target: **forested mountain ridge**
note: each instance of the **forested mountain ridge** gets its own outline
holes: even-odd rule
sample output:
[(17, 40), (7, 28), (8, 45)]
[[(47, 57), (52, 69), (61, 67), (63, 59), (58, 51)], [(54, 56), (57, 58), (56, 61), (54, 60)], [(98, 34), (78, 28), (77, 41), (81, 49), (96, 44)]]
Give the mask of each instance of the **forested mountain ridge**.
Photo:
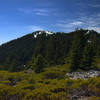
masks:
[[(80, 70), (80, 69), (83, 70), (96, 69), (95, 63), (94, 59), (100, 57), (100, 34), (92, 30), (88, 31), (90, 30), (79, 29), (69, 33), (64, 33), (60, 32), (54, 33), (46, 31), (37, 31), (30, 34), (24, 36), (15, 40), (13, 40), (0, 46), (0, 69), (14, 71), (20, 71), (27, 68), (35, 68), (31, 66), (35, 66), (37, 63), (38, 65), (38, 61), (40, 58), (44, 61), (40, 61), (41, 63), (45, 62), (46, 63), (42, 65), (46, 67), (48, 66), (59, 65), (67, 63), (70, 63), (70, 67), (71, 71)], [(40, 69), (39, 67), (38, 69)], [(41, 69), (40, 71), (42, 71)], [(35, 61), (35, 64), (34, 63)]]

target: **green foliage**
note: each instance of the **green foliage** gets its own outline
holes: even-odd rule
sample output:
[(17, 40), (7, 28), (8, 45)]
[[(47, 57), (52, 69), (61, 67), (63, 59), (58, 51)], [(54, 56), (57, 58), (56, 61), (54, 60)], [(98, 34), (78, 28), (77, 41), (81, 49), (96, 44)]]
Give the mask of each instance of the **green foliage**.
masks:
[[(51, 35), (46, 35), (46, 33), (44, 31), (35, 38), (33, 35), (37, 33), (35, 32), (32, 33), (17, 39), (4, 44), (0, 46), (0, 70), (8, 70), (12, 72), (16, 72), (21, 71), (25, 69), (28, 69), (33, 68), (35, 63), (36, 63), (36, 59), (38, 59), (38, 55), (41, 55), (45, 61), (47, 67), (52, 66), (58, 65), (62, 65), (68, 63), (70, 64), (70, 71), (85, 70), (92, 69), (96, 69), (95, 63), (94, 61), (95, 57), (96, 57), (100, 58), (100, 45), (99, 47), (100, 41), (100, 34), (92, 30), (93, 31), (90, 31), (82, 29), (78, 29), (74, 31), (66, 34), (64, 33), (58, 32)], [(45, 69), (43, 69), (41, 66), (41, 71), (38, 72), (40, 72)], [(40, 69), (35, 67), (37, 73), (37, 69)], [(88, 45), (92, 44), (91, 45), (91, 46)], [(92, 62), (91, 63), (91, 64), (88, 63)], [(93, 63), (94, 65), (92, 65)]]
[[(79, 79), (75, 80), (67, 79), (65, 81), (64, 75), (65, 77), (66, 70), (66, 66), (56, 66), (57, 67), (47, 68), (46, 68), (44, 72), (38, 74), (34, 73), (30, 73), (20, 72), (13, 72), (15, 73), (4, 71), (0, 71), (0, 100), (35, 100), (69, 100), (72, 96), (76, 95), (80, 97), (80, 96), (87, 97), (89, 96), (89, 99), (92, 100), (99, 100), (100, 96), (100, 77), (94, 78), (90, 78), (87, 80)], [(46, 75), (50, 73), (54, 73), (51, 75), (55, 77), (56, 74), (56, 78), (53, 78), (53, 80), (50, 76), (50, 78), (46, 78)], [(62, 78), (59, 78), (59, 76), (62, 76)], [(62, 69), (60, 68), (62, 67)]]
[(43, 57), (40, 55), (38, 55), (36, 59), (35, 58), (34, 62), (32, 66), (32, 69), (37, 73), (43, 72), (45, 67), (46, 67), (45, 61)]
[[(94, 54), (93, 47), (90, 46), (93, 44), (89, 43), (85, 48), (83, 53), (83, 57), (81, 67), (83, 70), (97, 69), (96, 68), (94, 64)], [(94, 67), (94, 68), (93, 69), (93, 67)]]
[[(80, 97), (81, 96), (90, 96), (89, 99), (92, 100), (99, 100), (100, 98), (100, 77), (94, 78), (90, 78), (87, 80), (80, 79), (74, 80), (68, 79), (70, 78), (65, 78), (65, 74), (68, 72), (78, 71), (82, 71), (94, 69), (100, 69), (100, 36), (97, 32), (80, 29), (70, 33), (66, 34), (58, 32), (58, 33), (51, 35), (46, 36), (46, 34), (45, 33), (38, 35), (37, 38), (33, 38), (34, 33), (27, 35), (16, 40), (14, 40), (0, 46), (0, 70), (9, 70), (7, 71), (0, 71), (0, 100), (67, 100), (71, 99), (71, 97), (75, 95)], [(28, 72), (29, 69), (32, 69), (32, 71)], [(97, 63), (97, 67), (95, 66)]]
[(100, 97), (99, 97), (94, 96), (89, 99), (90, 100), (100, 100)]
[[(71, 51), (72, 50), (70, 54), (71, 54), (70, 66), (70, 70), (73, 71), (77, 71), (84, 70), (86, 71), (92, 69), (96, 69), (97, 71), (97, 67), (94, 59), (96, 55), (97, 50), (97, 46), (96, 44), (98, 40), (97, 33), (94, 31), (89, 31), (85, 30), (87, 31), (80, 29), (82, 30), (76, 30), (75, 34), (74, 32), (74, 37), (72, 47)], [(84, 34), (87, 32), (88, 32), (88, 34)]]
[(82, 58), (82, 54), (85, 40), (84, 37), (84, 33), (86, 33), (86, 31), (81, 29), (82, 30), (76, 30), (74, 34), (72, 35), (74, 35), (73, 40), (71, 51), (70, 56), (71, 54), (71, 60), (70, 65), (71, 63), (70, 67), (71, 65), (71, 70), (70, 68), (71, 72), (74, 71), (78, 70), (80, 67), (81, 62)]

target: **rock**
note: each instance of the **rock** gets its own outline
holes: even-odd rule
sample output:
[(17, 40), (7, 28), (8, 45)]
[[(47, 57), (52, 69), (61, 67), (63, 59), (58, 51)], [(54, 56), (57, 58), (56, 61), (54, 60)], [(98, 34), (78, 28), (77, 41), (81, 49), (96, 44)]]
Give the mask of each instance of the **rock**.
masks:
[(100, 71), (90, 70), (91, 71), (83, 72), (77, 72), (67, 73), (66, 76), (67, 76), (71, 79), (75, 79), (74, 80), (78, 79), (82, 79), (87, 80), (89, 78), (96, 77), (100, 76)]
[(34, 72), (32, 69), (29, 69), (24, 72), (30, 74)]

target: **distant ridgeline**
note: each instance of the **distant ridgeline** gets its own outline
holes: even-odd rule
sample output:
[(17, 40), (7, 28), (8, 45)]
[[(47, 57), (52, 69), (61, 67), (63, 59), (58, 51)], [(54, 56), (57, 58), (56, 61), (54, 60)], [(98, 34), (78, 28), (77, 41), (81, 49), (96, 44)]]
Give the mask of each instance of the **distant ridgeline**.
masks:
[(37, 31), (30, 34), (26, 35), (22, 37), (11, 41), (0, 46), (0, 70), (19, 71), (21, 71), (25, 69), (32, 69), (36, 72), (38, 72), (38, 73), (43, 71), (45, 67), (52, 66), (67, 64), (67, 63), (70, 64), (70, 69), (71, 73), (73, 71), (87, 70), (86, 71), (94, 69), (95, 70), (99, 69), (99, 68), (96, 63), (100, 56), (100, 34), (92, 30), (88, 31), (90, 30), (79, 29), (69, 33), (64, 33), (60, 32), (54, 33), (47, 31)]

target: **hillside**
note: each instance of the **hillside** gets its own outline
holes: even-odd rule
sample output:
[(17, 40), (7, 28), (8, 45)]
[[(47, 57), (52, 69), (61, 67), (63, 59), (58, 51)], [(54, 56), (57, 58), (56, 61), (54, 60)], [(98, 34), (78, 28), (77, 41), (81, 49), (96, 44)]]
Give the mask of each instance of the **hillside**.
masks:
[(36, 57), (37, 58), (40, 54), (45, 61), (45, 65), (44, 66), (46, 67), (58, 65), (62, 65), (68, 63), (72, 64), (71, 65), (70, 69), (73, 71), (78, 70), (83, 70), (96, 69), (98, 68), (94, 65), (92, 64), (95, 64), (94, 60), (97, 59), (99, 59), (100, 55), (100, 34), (92, 30), (87, 30), (79, 29), (81, 30), (76, 30), (72, 32), (68, 33), (64, 33), (60, 32), (54, 33), (46, 31), (37, 31), (30, 34), (26, 35), (22, 37), (11, 41), (0, 46), (0, 69), (2, 70), (17, 71), (21, 71), (25, 69), (30, 68), (34, 69), (33, 65), (32, 65), (35, 61)]
[(62, 33), (60, 32), (54, 33), (46, 31), (37, 31), (30, 34), (24, 36), (15, 40), (13, 40), (0, 46), (0, 100), (100, 100), (100, 34), (92, 30), (85, 30), (81, 29), (79, 30), (75, 30), (74, 32), (66, 33)]

